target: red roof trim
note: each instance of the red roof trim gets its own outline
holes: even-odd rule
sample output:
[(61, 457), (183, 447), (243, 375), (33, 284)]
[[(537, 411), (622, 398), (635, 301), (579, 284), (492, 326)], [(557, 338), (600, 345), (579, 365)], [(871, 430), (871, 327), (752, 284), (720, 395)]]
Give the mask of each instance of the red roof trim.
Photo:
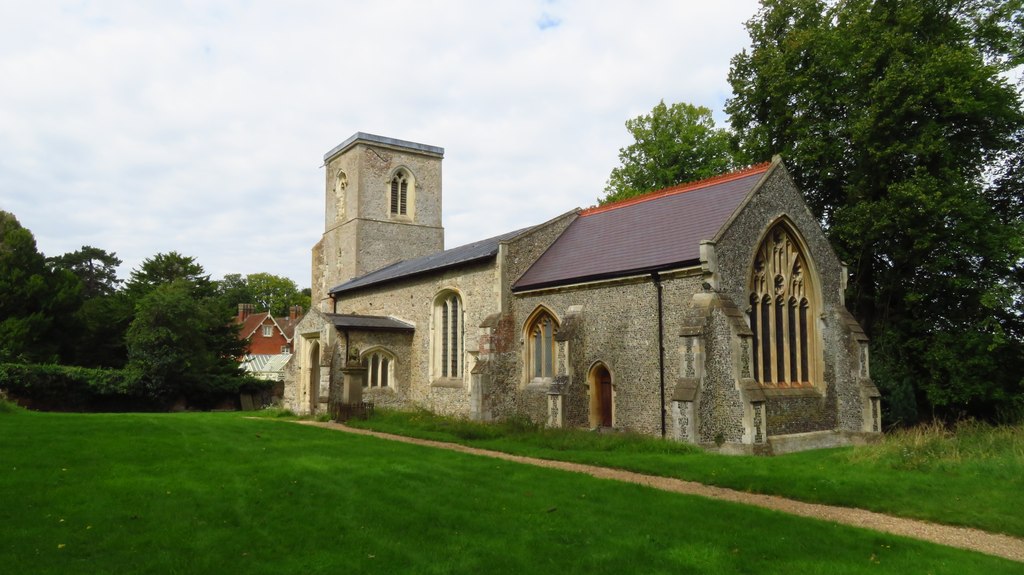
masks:
[(672, 195), (679, 194), (746, 177), (758, 173), (765, 172), (771, 167), (771, 162), (765, 162), (737, 171), (723, 174), (694, 182), (684, 183), (679, 185), (604, 205), (585, 209), (580, 213), (580, 217), (584, 217)]

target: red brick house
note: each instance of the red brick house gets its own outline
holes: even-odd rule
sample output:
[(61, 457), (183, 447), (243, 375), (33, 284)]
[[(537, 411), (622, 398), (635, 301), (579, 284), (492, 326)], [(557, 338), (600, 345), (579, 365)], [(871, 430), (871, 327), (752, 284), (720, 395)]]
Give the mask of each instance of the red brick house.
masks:
[(302, 306), (291, 306), (288, 316), (275, 318), (268, 312), (255, 313), (253, 304), (239, 304), (236, 322), (242, 325), (238, 336), (249, 341), (246, 353), (250, 355), (267, 355), (288, 354), (292, 353), (292, 342), (295, 326), (301, 318), (303, 311)]

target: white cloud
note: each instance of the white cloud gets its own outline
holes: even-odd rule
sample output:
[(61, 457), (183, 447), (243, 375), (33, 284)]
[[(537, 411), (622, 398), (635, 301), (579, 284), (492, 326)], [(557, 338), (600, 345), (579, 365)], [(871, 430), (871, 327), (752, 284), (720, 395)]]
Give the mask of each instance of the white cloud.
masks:
[(538, 222), (595, 201), (628, 138), (624, 120), (649, 111), (660, 99), (710, 105), (720, 119), (730, 58), (748, 43), (742, 24), (758, 8), (753, 0), (707, 3), (671, 1), (617, 2), (450, 2), (57, 2), (7, 3), (0, 12), (0, 208), (14, 213), (36, 236), (41, 250), (52, 256), (90, 244), (116, 253), (125, 261), (122, 276), (149, 256), (173, 250), (195, 257), (212, 274), (268, 272), (288, 276), (302, 286), (309, 285), (309, 250), (323, 232), (323, 154), (357, 130), (445, 147), (446, 244), (452, 246)]

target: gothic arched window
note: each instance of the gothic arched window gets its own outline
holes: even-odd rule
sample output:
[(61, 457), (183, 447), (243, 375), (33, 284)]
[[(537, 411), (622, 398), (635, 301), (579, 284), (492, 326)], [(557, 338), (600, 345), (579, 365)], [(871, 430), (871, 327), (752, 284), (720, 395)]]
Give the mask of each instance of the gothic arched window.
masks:
[(446, 378), (458, 378), (462, 376), (463, 368), (463, 339), (464, 327), (462, 323), (463, 312), (460, 298), (458, 294), (451, 292), (446, 292), (435, 300), (435, 373), (437, 377)]
[(811, 278), (806, 265), (806, 258), (794, 235), (782, 224), (777, 224), (768, 233), (756, 252), (751, 278), (749, 320), (753, 335), (752, 357), (754, 379), (765, 385), (792, 387), (812, 386), (815, 346), (814, 306)]
[(536, 313), (528, 324), (526, 329), (527, 341), (526, 351), (527, 357), (528, 381), (535, 382), (549, 380), (554, 376), (554, 368), (556, 356), (556, 345), (553, 337), (558, 331), (558, 325), (554, 318), (546, 311), (542, 309)]
[(408, 205), (410, 182), (410, 178), (408, 174), (405, 170), (399, 169), (392, 178), (390, 186), (390, 213), (393, 215), (399, 215), (403, 216), (408, 215)]
[(393, 386), (393, 377), (394, 359), (391, 354), (382, 350), (378, 350), (365, 355), (363, 361), (368, 370), (367, 377), (364, 386), (372, 388), (378, 387), (382, 388), (386, 387)]

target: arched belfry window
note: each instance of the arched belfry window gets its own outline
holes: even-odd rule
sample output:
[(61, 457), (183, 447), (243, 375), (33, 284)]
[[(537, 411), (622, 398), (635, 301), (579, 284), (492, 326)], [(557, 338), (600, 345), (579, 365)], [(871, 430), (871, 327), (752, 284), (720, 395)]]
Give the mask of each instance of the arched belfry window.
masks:
[(754, 379), (765, 385), (792, 387), (812, 386), (815, 348), (815, 306), (810, 275), (807, 268), (805, 255), (794, 235), (782, 224), (777, 224), (768, 233), (758, 249), (754, 261), (751, 280), (749, 319), (753, 337), (752, 361)]
[(435, 373), (437, 377), (446, 378), (460, 378), (463, 373), (463, 351), (464, 341), (463, 311), (461, 299), (458, 294), (451, 292), (446, 292), (436, 299), (435, 308)]
[(554, 338), (558, 331), (558, 324), (551, 314), (542, 308), (535, 313), (528, 323), (526, 331), (527, 341), (526, 351), (527, 357), (528, 380), (535, 382), (549, 381), (553, 378), (556, 355), (556, 346)]
[(392, 178), (390, 185), (390, 214), (403, 216), (408, 215), (408, 208), (410, 191), (411, 179), (407, 171), (403, 169), (399, 169)]

